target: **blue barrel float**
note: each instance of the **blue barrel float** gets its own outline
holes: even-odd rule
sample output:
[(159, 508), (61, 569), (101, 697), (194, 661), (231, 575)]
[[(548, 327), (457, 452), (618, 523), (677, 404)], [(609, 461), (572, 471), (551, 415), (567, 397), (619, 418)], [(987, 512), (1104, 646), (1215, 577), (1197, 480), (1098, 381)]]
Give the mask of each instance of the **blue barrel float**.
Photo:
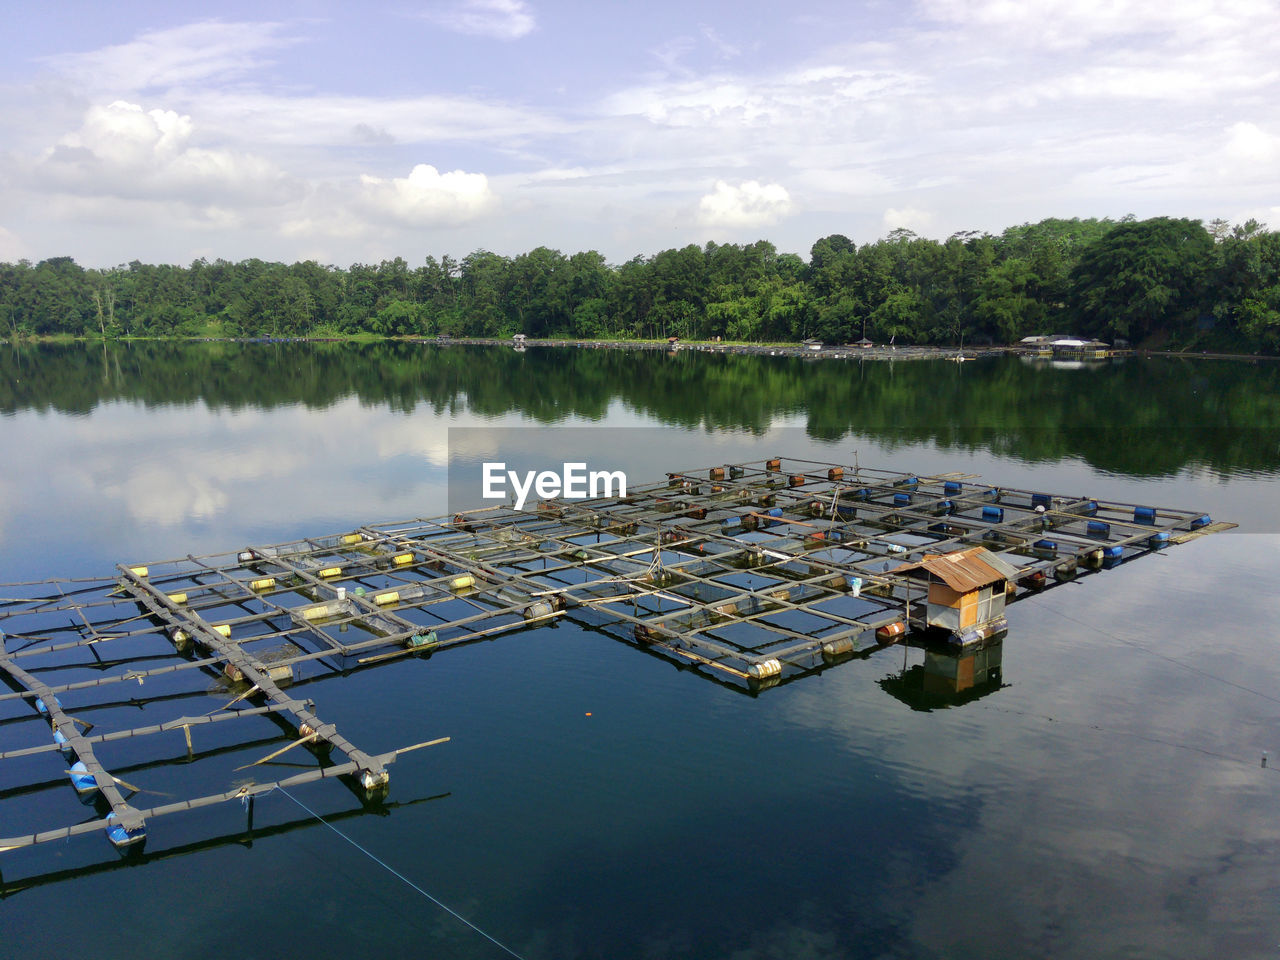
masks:
[(1156, 518), (1156, 509), (1151, 507), (1135, 506), (1133, 516), (1134, 522), (1147, 525), (1154, 525)]
[(1109, 523), (1098, 521), (1088, 521), (1086, 525), (1086, 534), (1094, 538), (1105, 539), (1109, 537), (1111, 528)]
[(944, 493), (949, 496), (959, 495), (963, 489), (963, 483), (956, 481), (946, 481), (944, 484)]
[(68, 771), (71, 782), (78, 794), (84, 796), (93, 792), (98, 789), (95, 777), (87, 771), (85, 764), (81, 761), (76, 761)]
[(982, 519), (987, 522), (998, 523), (1003, 521), (1004, 515), (1003, 507), (985, 506), (982, 511)]
[(107, 823), (106, 834), (111, 843), (118, 849), (126, 847), (143, 842), (146, 838), (146, 829), (144, 824), (140, 824), (132, 829), (127, 829), (119, 823), (116, 813), (112, 812), (106, 818)]

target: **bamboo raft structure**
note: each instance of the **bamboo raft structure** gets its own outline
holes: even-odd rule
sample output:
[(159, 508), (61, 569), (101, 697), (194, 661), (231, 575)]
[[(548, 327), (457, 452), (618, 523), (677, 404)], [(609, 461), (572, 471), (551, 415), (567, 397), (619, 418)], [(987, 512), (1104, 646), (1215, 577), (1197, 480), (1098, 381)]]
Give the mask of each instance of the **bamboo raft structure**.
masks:
[[(0, 695), (0, 783), (27, 785), (0, 789), (0, 811), (19, 797), (66, 780), (97, 813), (89, 820), (0, 839), (0, 852), (102, 831), (119, 850), (141, 847), (149, 820), (241, 799), (246, 805), (273, 788), (338, 778), (366, 801), (384, 796), (395, 759), (448, 737), (374, 754), (355, 746), (298, 691), (311, 681), (570, 619), (752, 695), (856, 657), (930, 626), (931, 587), (921, 581), (923, 565), (979, 548), (1002, 572), (1000, 605), (1231, 526), (1195, 512), (992, 486), (958, 474), (927, 476), (804, 460), (775, 458), (678, 472), (616, 498), (543, 501), (527, 511), (500, 505), (432, 519), (374, 523), (338, 534), (146, 565), (120, 564), (110, 579), (10, 585), (0, 603), (0, 677), (12, 691)], [(136, 789), (118, 774), (179, 764), (213, 765), (230, 747), (195, 752), (192, 732), (216, 731), (237, 748), (285, 744), (249, 767), (305, 745), (315, 765), (285, 779), (260, 782), (220, 770), (223, 789), (145, 808), (135, 807)], [(951, 637), (961, 644), (1004, 631), (1003, 617), (990, 617), (976, 634)], [(140, 707), (156, 722), (134, 727), (124, 714)], [(186, 754), (163, 759), (175, 736), (182, 736)]]

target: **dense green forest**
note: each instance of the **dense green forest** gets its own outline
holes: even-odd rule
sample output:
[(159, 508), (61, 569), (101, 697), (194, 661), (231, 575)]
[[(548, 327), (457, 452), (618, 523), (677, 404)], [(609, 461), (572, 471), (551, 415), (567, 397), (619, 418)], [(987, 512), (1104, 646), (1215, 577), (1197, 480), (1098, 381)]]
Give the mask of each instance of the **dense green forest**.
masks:
[(349, 335), (364, 332), (387, 336), (508, 336), (520, 331), (532, 337), (723, 339), (774, 342), (816, 337), (835, 344), (867, 337), (904, 343), (1010, 342), (1035, 333), (1067, 332), (1158, 347), (1280, 352), (1280, 235), (1253, 221), (1239, 226), (1163, 217), (1144, 220), (1051, 219), (1009, 228), (998, 236), (968, 232), (937, 242), (901, 229), (862, 247), (838, 234), (814, 242), (808, 259), (779, 251), (770, 243), (689, 245), (612, 266), (596, 251), (566, 255), (543, 246), (511, 258), (480, 249), (459, 260), (429, 256), (416, 268), (401, 258), (343, 269), (310, 261), (289, 265), (252, 259), (239, 262), (198, 260), (187, 266), (129, 264), (107, 269), (84, 269), (68, 257), (0, 265), (0, 326), (6, 335), (277, 337)]

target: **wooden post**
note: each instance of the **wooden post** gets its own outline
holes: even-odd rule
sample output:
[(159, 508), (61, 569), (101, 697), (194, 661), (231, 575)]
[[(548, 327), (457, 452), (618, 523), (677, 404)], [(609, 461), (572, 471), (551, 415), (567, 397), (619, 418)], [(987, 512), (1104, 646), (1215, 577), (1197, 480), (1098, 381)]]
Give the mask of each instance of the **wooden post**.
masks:
[(904, 617), (904, 623), (906, 627), (906, 631), (903, 635), (902, 641), (904, 652), (903, 671), (904, 675), (907, 668), (907, 663), (909, 647), (909, 637), (911, 632), (910, 613), (910, 578), (908, 577), (905, 582)]

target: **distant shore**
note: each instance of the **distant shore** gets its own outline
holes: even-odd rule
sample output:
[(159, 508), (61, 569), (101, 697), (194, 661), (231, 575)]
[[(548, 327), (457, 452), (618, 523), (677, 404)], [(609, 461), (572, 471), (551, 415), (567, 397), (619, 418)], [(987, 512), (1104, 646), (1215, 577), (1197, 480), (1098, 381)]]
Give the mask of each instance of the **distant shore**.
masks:
[[(818, 349), (792, 343), (757, 344), (680, 341), (675, 344), (663, 341), (611, 340), (582, 340), (550, 338), (524, 341), (525, 350), (547, 347), (717, 353), (739, 355), (796, 357), (810, 359), (871, 359), (878, 360), (957, 359), (962, 356), (966, 360), (1009, 355), (1049, 360), (1053, 357), (1040, 357), (1020, 347), (987, 345), (961, 348), (954, 346), (877, 344), (870, 347), (851, 345), (825, 345)], [(1110, 357), (1153, 356), (1191, 359), (1258, 360), (1276, 360), (1280, 358), (1266, 355), (1221, 353), (1202, 351), (1162, 351), (1135, 349), (1110, 350)], [(412, 338), (425, 344), (496, 346), (519, 349), (510, 338), (447, 338)]]
[[(1050, 360), (1055, 358), (1034, 354), (1021, 347), (984, 345), (961, 348), (955, 346), (878, 344), (867, 347), (852, 345), (824, 345), (817, 349), (798, 343), (757, 343), (694, 341), (587, 339), (552, 338), (527, 340), (518, 345), (511, 337), (491, 338), (461, 337), (388, 337), (362, 332), (354, 335), (295, 337), (249, 337), (227, 338), (185, 337), (131, 337), (109, 338), (110, 342), (265, 343), (366, 343), (395, 342), (442, 346), (454, 345), (500, 347), (510, 349), (564, 348), (709, 353), (750, 356), (777, 356), (810, 359), (928, 360), (933, 359), (971, 360), (1008, 355)], [(1089, 358), (1086, 362), (1097, 362), (1114, 357), (1168, 357), (1173, 358), (1260, 361), (1279, 361), (1279, 356), (1205, 351), (1179, 351), (1136, 349), (1110, 350), (1107, 358)], [(59, 334), (51, 336), (23, 336), (16, 340), (21, 343), (102, 343), (101, 337), (75, 337)], [(13, 337), (0, 337), (0, 344), (8, 345), (15, 342)]]
[[(549, 339), (525, 340), (522, 346), (525, 350), (549, 347), (563, 348), (664, 351), (669, 352), (694, 352), (757, 356), (779, 356), (815, 359), (925, 359), (952, 358), (962, 355), (957, 347), (910, 345), (877, 345), (870, 347), (827, 345), (817, 349), (794, 343), (751, 344), (698, 341), (680, 341), (673, 344), (667, 341)], [(453, 344), (464, 345), (497, 346), (520, 349), (511, 338), (456, 338), (428, 339), (420, 342), (443, 345)], [(1004, 348), (983, 347), (963, 350), (965, 359), (999, 355), (1007, 352)]]

